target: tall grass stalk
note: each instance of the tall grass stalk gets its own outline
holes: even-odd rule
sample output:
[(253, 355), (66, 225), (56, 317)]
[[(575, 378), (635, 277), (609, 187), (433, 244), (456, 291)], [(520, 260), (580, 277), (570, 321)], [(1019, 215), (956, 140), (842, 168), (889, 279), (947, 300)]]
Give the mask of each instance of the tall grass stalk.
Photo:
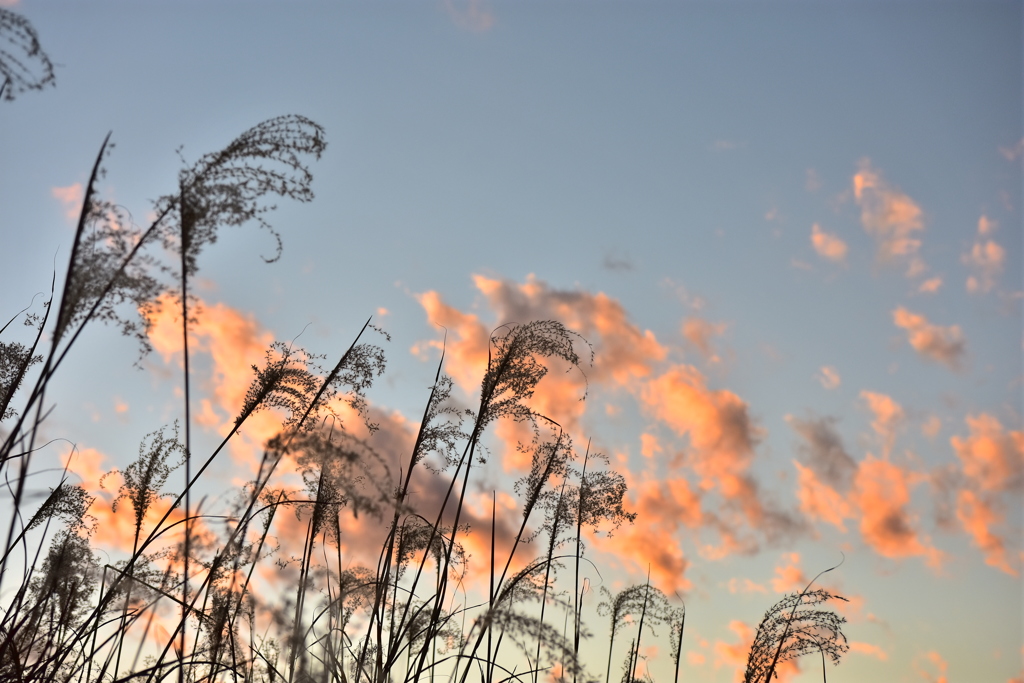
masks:
[[(92, 168), (63, 280), (40, 310), (18, 313), (32, 328), (32, 340), (0, 343), (0, 470), (11, 492), (0, 567), (0, 679), (21, 682), (139, 682), (432, 683), (440, 678), (460, 683), (536, 683), (557, 671), (576, 683), (596, 680), (581, 661), (588, 637), (583, 600), (590, 587), (584, 538), (632, 522), (625, 481), (589, 443), (581, 456), (555, 416), (538, 413), (530, 401), (553, 361), (581, 371), (587, 342), (555, 320), (503, 325), (493, 331), (474, 410), (460, 408), (441, 354), (411, 448), (400, 454), (376, 438), (366, 393), (385, 368), (383, 349), (363, 339), (376, 330), (368, 319), (334, 365), (291, 344), (272, 343), (230, 425), (216, 446), (204, 453), (193, 438), (190, 334), (198, 323), (199, 302), (191, 292), (202, 254), (223, 227), (257, 224), (282, 244), (266, 218), (270, 198), (313, 199), (307, 160), (318, 158), (325, 148), (323, 129), (303, 116), (283, 116), (255, 125), (224, 148), (183, 166), (174, 192), (155, 201), (153, 220), (143, 229), (129, 227), (120, 209), (99, 197), (97, 183), (111, 146), (107, 135)], [(112, 323), (148, 351), (150, 327), (164, 305), (181, 313), (182, 416), (171, 432), (158, 427), (141, 440), (137, 459), (125, 468), (109, 514), (126, 517), (126, 545), (98, 561), (89, 491), (71, 482), (67, 468), (37, 498), (34, 483), (50, 385), (85, 328), (98, 321)], [(837, 660), (843, 650), (838, 618), (820, 606), (836, 596), (809, 588), (774, 611), (752, 651), (753, 681), (773, 677), (778, 662), (816, 650)], [(471, 565), (465, 541), (488, 527), (468, 528), (470, 491), (490, 486), (483, 463), (490, 426), (504, 419), (528, 425), (533, 439), (521, 447), (532, 463), (511, 491), (519, 498), (519, 519), (503, 538), (498, 492), (493, 488), (484, 568)], [(634, 628), (623, 674), (627, 682), (637, 678), (641, 644), (657, 624), (672, 622), (674, 681), (678, 682), (686, 612), (675, 611), (649, 580), (606, 597), (596, 611), (610, 617), (605, 682), (609, 683), (616, 635)], [(280, 430), (251, 457), (256, 471), (222, 510), (201, 497), (213, 485), (211, 469), (253, 415), (267, 410), (280, 417)], [(565, 609), (564, 627), (549, 624), (550, 608)], [(181, 486), (166, 492), (171, 473), (182, 466)]]

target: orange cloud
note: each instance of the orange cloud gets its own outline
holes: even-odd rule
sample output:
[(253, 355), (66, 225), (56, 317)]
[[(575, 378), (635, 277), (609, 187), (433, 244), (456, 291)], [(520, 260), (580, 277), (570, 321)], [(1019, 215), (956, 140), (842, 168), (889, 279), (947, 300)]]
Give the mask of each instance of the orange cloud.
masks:
[[(588, 380), (623, 386), (631, 384), (635, 379), (650, 376), (652, 365), (666, 357), (667, 350), (660, 345), (652, 332), (640, 330), (628, 320), (628, 315), (620, 303), (602, 293), (556, 290), (531, 275), (524, 284), (474, 275), (474, 283), (496, 315), (497, 324), (530, 322), (536, 320), (556, 320), (584, 336), (594, 347), (595, 356), (594, 369), (587, 368)], [(443, 303), (438, 293), (432, 291), (416, 296), (432, 323), (444, 326), (457, 337), (449, 345), (451, 375), (467, 390), (477, 388), (486, 364), (490, 329), (484, 326), (475, 315), (465, 314)], [(440, 347), (440, 342), (430, 342), (429, 346)], [(419, 345), (413, 350), (422, 351), (423, 346)]]
[(1003, 271), (1006, 255), (1005, 249), (989, 237), (997, 227), (997, 223), (982, 215), (979, 220), (977, 229), (978, 235), (972, 248), (961, 257), (962, 263), (975, 272), (966, 279), (966, 290), (971, 293), (987, 293), (995, 287), (997, 276)]
[(80, 182), (76, 182), (69, 186), (63, 187), (55, 187), (51, 188), (51, 195), (56, 199), (64, 206), (66, 219), (70, 222), (77, 223), (82, 207), (84, 199), (84, 188)]
[(894, 444), (897, 430), (901, 427), (905, 417), (902, 407), (890, 397), (884, 394), (866, 391), (860, 392), (860, 397), (864, 400), (873, 416), (871, 427), (880, 438), (883, 444), (884, 453), (889, 455)]
[(1014, 567), (1003, 538), (995, 530), (1003, 521), (1001, 495), (1018, 495), (1024, 488), (1024, 432), (1006, 430), (994, 416), (982, 413), (976, 416), (970, 415), (965, 418), (970, 431), (968, 437), (952, 436), (950, 442), (960, 462), (965, 483), (956, 496), (956, 516), (964, 530), (971, 536), (974, 543), (983, 553), (986, 563), (1011, 575), (1017, 576), (1018, 569)]
[(800, 568), (800, 554), (795, 552), (782, 555), (785, 563), (775, 566), (775, 575), (771, 581), (772, 589), (778, 593), (788, 593), (801, 591), (808, 585), (808, 579)]
[(747, 578), (740, 581), (739, 579), (733, 578), (728, 582), (727, 587), (730, 593), (734, 594), (741, 593), (767, 593), (767, 588), (763, 585), (755, 582)]
[(666, 480), (628, 481), (631, 503), (629, 508), (637, 512), (642, 524), (631, 525), (618, 530), (611, 539), (600, 537), (593, 540), (597, 547), (616, 556), (638, 571), (645, 571), (650, 568), (652, 580), (667, 593), (690, 590), (692, 584), (684, 575), (690, 563), (685, 557), (678, 539), (679, 532), (684, 526), (693, 530), (705, 523), (700, 497), (684, 478), (671, 478)]
[(860, 521), (859, 527), (864, 541), (882, 556), (895, 559), (923, 555), (929, 567), (938, 568), (943, 558), (941, 551), (931, 546), (927, 538), (921, 538), (914, 528), (914, 518), (905, 510), (910, 501), (910, 489), (918, 482), (916, 477), (891, 462), (874, 458), (870, 454), (860, 465), (856, 477), (851, 501), (855, 505)]
[[(270, 333), (262, 328), (251, 314), (246, 314), (224, 304), (210, 304), (200, 301), (195, 313), (197, 321), (190, 329), (190, 354), (194, 354), (192, 373), (194, 380), (205, 377), (196, 384), (208, 397), (197, 396), (200, 409), (195, 421), (206, 426), (219, 426), (221, 430), (229, 429), (240, 412), (254, 376), (252, 365), (263, 367), (266, 353), (274, 339)], [(166, 362), (177, 361), (180, 365), (183, 346), (179, 308), (169, 296), (165, 296), (151, 318), (149, 340)], [(261, 444), (280, 429), (280, 417), (270, 412), (254, 414), (246, 423), (244, 430), (250, 441)], [(206, 356), (209, 366), (205, 369), (199, 356)]]
[[(845, 520), (858, 520), (858, 528), (865, 543), (881, 556), (897, 559), (906, 557), (923, 556), (929, 566), (937, 569), (943, 557), (942, 553), (914, 528), (916, 520), (907, 510), (911, 489), (927, 478), (889, 462), (888, 458), (878, 459), (869, 454), (864, 461), (855, 462), (845, 450), (836, 429), (834, 418), (813, 418), (804, 420), (788, 416), (787, 420), (804, 441), (799, 447), (808, 464), (792, 461), (797, 471), (797, 495), (801, 510), (811, 521), (826, 521), (845, 533)], [(904, 420), (902, 408), (887, 395), (861, 392), (874, 416), (871, 428), (882, 438), (887, 452), (891, 448), (897, 426)]]
[(426, 348), (445, 348), (446, 370), (464, 391), (471, 392), (478, 390), (487, 366), (490, 330), (481, 323), (475, 315), (465, 314), (443, 302), (440, 295), (433, 290), (415, 296), (424, 309), (430, 322), (447, 330), (446, 341), (418, 342), (411, 350), (422, 358)]
[[(457, 539), (467, 553), (466, 578), (469, 586), (486, 586), (490, 575), (491, 529), (492, 495), (475, 494), (467, 497), (467, 503), (463, 508), (460, 524), (469, 526), (467, 532), (459, 534)], [(507, 494), (499, 492), (496, 497), (495, 514), (495, 562), (501, 571), (513, 550), (513, 542), (522, 520), (522, 511), (519, 501)], [(538, 543), (528, 544), (520, 543), (515, 549), (509, 572), (513, 574), (523, 568), (533, 560), (538, 552), (543, 552)]]
[(699, 494), (693, 490), (688, 481), (682, 478), (671, 478), (660, 481), (647, 481), (634, 485), (638, 490), (638, 497), (635, 508), (646, 525), (648, 521), (670, 525), (674, 529), (684, 526), (691, 528), (698, 528), (705, 521)]
[[(593, 345), (595, 360), (592, 369), (588, 364), (588, 349), (582, 348), (583, 373), (573, 371), (559, 360), (544, 361), (551, 371), (540, 384), (529, 402), (531, 409), (555, 420), (571, 434), (580, 437), (577, 426), (586, 406), (579, 399), (585, 395), (588, 384), (609, 384), (613, 387), (629, 387), (651, 373), (653, 365), (663, 359), (667, 352), (650, 331), (642, 331), (632, 324), (621, 304), (602, 293), (556, 290), (531, 275), (523, 284), (476, 275), (473, 281), (496, 316), (498, 323), (524, 323), (536, 320), (556, 320), (582, 335)], [(446, 356), (446, 369), (464, 390), (475, 393), (486, 367), (491, 330), (474, 315), (461, 312), (443, 302), (439, 294), (431, 291), (416, 296), (432, 323), (445, 326), (449, 332)], [(529, 466), (529, 458), (516, 448), (518, 443), (528, 443), (533, 435), (529, 425), (507, 421), (497, 425), (496, 432), (505, 445), (503, 463), (507, 470), (519, 470)], [(439, 341), (416, 344), (413, 350), (421, 356), (425, 348), (441, 346)]]
[(913, 200), (897, 188), (890, 186), (866, 159), (860, 165), (860, 170), (853, 176), (853, 188), (855, 200), (861, 209), (861, 219), (863, 227), (876, 241), (878, 259), (884, 263), (902, 262), (907, 264), (907, 276), (912, 278), (927, 269), (918, 253), (922, 243), (917, 235), (924, 230), (923, 212)]
[(761, 512), (755, 483), (747, 473), (759, 433), (748, 413), (747, 404), (735, 394), (726, 390), (711, 390), (707, 388), (703, 377), (694, 367), (679, 365), (643, 386), (642, 401), (652, 414), (682, 436), (688, 436), (693, 450), (692, 469), (699, 476), (702, 490), (717, 489), (725, 499), (739, 502), (745, 506), (751, 519), (759, 519)]
[(941, 288), (943, 281), (941, 277), (936, 276), (922, 282), (918, 288), (918, 292), (929, 294), (937, 292)]
[(970, 415), (965, 420), (970, 430), (969, 437), (953, 436), (949, 441), (962, 464), (964, 474), (985, 492), (1020, 492), (1024, 487), (1024, 431), (1006, 431), (994, 416), (983, 413), (976, 416)]
[[(115, 512), (114, 507), (122, 480), (117, 474), (111, 475), (107, 467), (108, 457), (94, 448), (83, 448), (72, 454), (62, 456), (62, 464), (81, 479), (82, 488), (95, 499), (87, 514), (94, 518), (91, 526), (91, 540), (96, 546), (111, 551), (128, 554), (132, 553), (135, 534), (135, 514), (130, 503), (122, 498)], [(167, 511), (172, 501), (167, 498), (155, 498), (143, 520), (140, 537), (140, 543), (149, 534)], [(165, 548), (180, 542), (185, 525), (178, 525), (175, 531), (169, 532), (163, 536), (157, 547)], [(184, 516), (182, 510), (175, 510), (164, 523), (165, 528), (183, 520)], [(207, 536), (208, 532), (198, 520), (191, 526), (197, 537)], [(180, 490), (180, 485), (168, 484), (168, 490)]]
[(820, 481), (816, 473), (810, 468), (802, 465), (794, 459), (793, 463), (798, 472), (797, 495), (801, 511), (813, 521), (825, 521), (833, 525), (842, 532), (846, 532), (844, 520), (853, 517), (853, 512), (851, 507), (844, 496), (827, 484)]
[(944, 327), (930, 323), (924, 315), (916, 314), (900, 307), (893, 311), (894, 324), (907, 331), (908, 343), (924, 358), (940, 363), (953, 370), (957, 370), (961, 368), (966, 351), (966, 341), (960, 327), (956, 325)]
[(819, 371), (816, 377), (823, 387), (823, 388), (831, 390), (839, 387), (841, 383), (841, 377), (837, 370), (831, 366), (822, 366)]
[(650, 569), (652, 582), (667, 593), (691, 590), (692, 584), (685, 575), (690, 563), (684, 556), (678, 542), (671, 531), (657, 526), (647, 526), (645, 521), (645, 528), (641, 529), (632, 525), (616, 532), (612, 543), (598, 538), (591, 542), (600, 550), (617, 558), (635, 572), (645, 572)]
[(664, 359), (667, 352), (650, 330), (641, 331), (630, 320), (627, 312), (620, 303), (603, 293), (552, 289), (544, 282), (531, 275), (521, 284), (506, 280), (496, 280), (475, 274), (474, 282), (479, 291), (484, 294), (500, 323), (511, 322), (525, 323), (534, 320), (556, 320), (584, 336), (594, 347), (595, 355), (593, 372), (587, 372), (590, 380), (626, 386), (636, 379), (647, 377), (651, 374), (653, 364)]
[[(545, 364), (552, 370), (538, 386), (532, 397), (525, 402), (536, 413), (554, 420), (570, 434), (582, 438), (579, 432), (579, 421), (586, 409), (586, 404), (580, 400), (585, 394), (586, 388), (583, 378), (576, 372), (571, 372), (568, 364), (557, 359), (545, 359)], [(535, 435), (530, 423), (522, 421), (505, 420), (496, 424), (495, 433), (505, 445), (502, 457), (502, 463), (506, 471), (529, 471), (532, 459), (531, 451), (520, 448), (520, 444), (528, 446)]]
[(683, 322), (682, 332), (685, 338), (692, 344), (707, 358), (713, 361), (718, 360), (711, 342), (714, 337), (722, 335), (728, 326), (724, 323), (711, 323), (701, 318), (692, 317)]
[(992, 532), (992, 528), (1001, 523), (1004, 519), (981, 496), (970, 490), (961, 490), (957, 497), (957, 516), (965, 531), (970, 534), (975, 544), (983, 552), (986, 563), (1012, 576), (1017, 576), (1018, 572), (1010, 563), (1004, 541), (1001, 537)]
[[(915, 671), (924, 679), (930, 683), (949, 683), (947, 676), (948, 664), (938, 652), (934, 651), (930, 651), (921, 656), (915, 657), (914, 667)], [(922, 659), (927, 662), (928, 666), (923, 666)]]
[(724, 641), (716, 641), (714, 645), (715, 657), (715, 665), (717, 669), (723, 665), (735, 667), (740, 677), (738, 680), (742, 680), (742, 674), (746, 666), (749, 649), (754, 637), (754, 630), (742, 621), (731, 620), (728, 628), (736, 634), (738, 642), (730, 644)]
[(844, 262), (847, 254), (848, 248), (846, 243), (836, 235), (824, 232), (817, 223), (812, 225), (811, 237), (810, 237), (812, 245), (816, 252), (823, 258), (839, 263)]
[[(750, 647), (753, 643), (755, 630), (742, 621), (734, 620), (729, 623), (729, 628), (736, 636), (738, 640), (733, 643), (719, 640), (714, 643), (715, 663), (715, 669), (724, 666), (734, 668), (734, 681), (743, 682)], [(782, 683), (790, 681), (799, 674), (798, 660), (787, 660), (779, 663), (776, 668), (777, 678), (772, 680)]]
[(639, 392), (641, 404), (647, 412), (690, 442), (684, 457), (672, 463), (672, 467), (685, 467), (687, 472), (696, 475), (700, 492), (716, 492), (725, 503), (725, 515), (704, 515), (705, 524), (715, 528), (724, 543), (719, 547), (705, 546), (702, 551), (703, 556), (715, 559), (733, 552), (753, 552), (758, 545), (752, 537), (742, 538), (738, 535), (743, 526), (764, 534), (772, 541), (804, 531), (804, 521), (766, 501), (749, 471), (754, 455), (754, 447), (762, 434), (749, 415), (747, 404), (730, 390), (709, 390), (701, 373), (694, 366), (676, 365), (661, 375), (644, 383)]
[(881, 647), (877, 645), (860, 641), (849, 641), (848, 643), (850, 652), (876, 658), (881, 661), (888, 661), (888, 653)]

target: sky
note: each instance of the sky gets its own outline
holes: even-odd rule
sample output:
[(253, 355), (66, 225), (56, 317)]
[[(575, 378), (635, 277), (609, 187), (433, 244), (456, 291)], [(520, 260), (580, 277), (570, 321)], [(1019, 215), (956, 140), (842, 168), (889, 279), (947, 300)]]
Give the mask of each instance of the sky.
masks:
[[(295, 341), (316, 354), (340, 355), (368, 317), (390, 334), (387, 372), (368, 394), (385, 433), (380, 448), (400, 447), (418, 422), (446, 328), (446, 369), (467, 406), (477, 392), (489, 334), (501, 324), (558, 319), (593, 344), (594, 364), (546, 377), (534, 400), (581, 445), (589, 439), (627, 479), (636, 524), (590, 542), (602, 585), (616, 589), (646, 579), (687, 599), (684, 681), (737, 681), (755, 625), (772, 602), (843, 560), (821, 583), (851, 599), (842, 609), (851, 646), (834, 680), (1005, 682), (1024, 678), (1022, 343), (1022, 6), (1020, 2), (506, 2), (471, 0), (371, 3), (5, 1), (31, 21), (56, 68), (55, 86), (0, 102), (0, 279), (4, 317), (38, 301), (66, 262), (84, 184), (105, 135), (115, 142), (100, 189), (143, 224), (157, 197), (174, 191), (181, 162), (223, 147), (244, 130), (275, 115), (301, 114), (325, 127), (328, 148), (312, 166), (315, 201), (281, 201), (268, 218), (284, 242), (279, 261), (272, 236), (251, 226), (224, 229), (201, 257), (197, 294), (205, 305), (194, 334), (198, 441), (216, 443), (270, 341)], [(78, 446), (71, 469), (99, 493), (99, 472), (131, 461), (140, 438), (179, 417), (181, 347), (170, 318), (150, 332), (154, 351), (133, 368), (137, 347), (110, 327), (93, 327), (56, 380), (47, 434)], [(492, 458), (474, 491), (475, 506), (522, 473), (515, 426), (500, 423), (488, 438)], [(212, 472), (224, 482), (253, 466), (252, 451), (274, 428), (267, 413)], [(821, 666), (808, 658), (788, 680), (817, 681)], [(665, 681), (668, 642), (650, 674)], [(70, 448), (63, 441), (48, 456), (55, 464)], [(116, 547), (119, 531), (97, 539)]]

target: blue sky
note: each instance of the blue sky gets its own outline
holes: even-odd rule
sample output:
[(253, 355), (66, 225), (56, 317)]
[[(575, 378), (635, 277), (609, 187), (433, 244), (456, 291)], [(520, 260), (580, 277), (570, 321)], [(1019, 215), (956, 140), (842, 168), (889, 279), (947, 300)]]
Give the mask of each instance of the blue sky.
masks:
[[(692, 367), (712, 404), (735, 395), (752, 421), (749, 475), (766, 497), (808, 523), (798, 536), (774, 540), (748, 518), (756, 548), (714, 559), (700, 548), (719, 541), (709, 527), (681, 528), (671, 534), (684, 558), (694, 636), (689, 680), (733, 681), (725, 645), (739, 641), (732, 619), (753, 626), (773, 600), (771, 577), (794, 562), (809, 577), (846, 552), (840, 585), (864, 604), (850, 615), (849, 636), (884, 653), (851, 652), (836, 674), (843, 680), (941, 680), (1002, 682), (1021, 675), (1021, 448), (1021, 395), (1022, 15), (1020, 2), (878, 3), (432, 2), (352, 3), (22, 2), (12, 6), (31, 20), (56, 67), (56, 87), (0, 104), (0, 215), (5, 316), (25, 306), (66, 259), (73, 228), (57, 189), (84, 182), (104, 134), (116, 141), (102, 188), (142, 223), (153, 199), (174, 189), (179, 162), (219, 148), (259, 121), (290, 112), (324, 125), (329, 147), (313, 168), (316, 200), (307, 205), (282, 202), (270, 218), (285, 242), (280, 262), (263, 265), (274, 241), (255, 229), (224, 230), (201, 260), (202, 300), (250, 317), (260, 329), (329, 355), (339, 353), (370, 314), (391, 333), (389, 372), (370, 398), (414, 421), (433, 372), (430, 352), (410, 353), (439, 334), (432, 322), (471, 322), (425, 304), (424, 292), (490, 329), (510, 310), (555, 311), (568, 292), (590, 305), (601, 292), (665, 350), (663, 357), (631, 350), (648, 372), (622, 383), (595, 378), (580, 428), (631, 473), (639, 497), (645, 482), (702, 476), (642, 456), (642, 434), (657, 442), (663, 454), (697, 452), (701, 425), (675, 422), (665, 407), (673, 368)], [(175, 365), (170, 351), (145, 360), (149, 373), (129, 370), (132, 346), (109, 329), (95, 329), (64, 373), (51, 431), (118, 460), (142, 435), (174, 417)], [(811, 457), (796, 422), (828, 419), (854, 462), (888, 462), (911, 482), (911, 498), (901, 509), (919, 542), (942, 553), (942, 561), (928, 567), (923, 552), (897, 551), (863, 530), (868, 491), (851, 488), (845, 531), (800, 507), (797, 462)], [(989, 528), (1007, 547), (1005, 569), (994, 566), (952, 508), (966, 489), (984, 498), (1004, 519)], [(1017, 483), (971, 479), (968, 452), (988, 436), (1010, 449), (998, 455)], [(642, 580), (643, 572), (602, 546), (616, 581)], [(864, 391), (900, 406), (888, 421)], [(769, 587), (766, 593), (728, 589), (732, 578)], [(703, 504), (706, 512), (730, 501), (713, 486)], [(592, 339), (599, 355), (620, 337), (601, 331)], [(951, 467), (961, 483), (943, 494), (940, 472)], [(797, 680), (818, 680), (809, 662)], [(505, 283), (490, 295), (480, 282)], [(488, 476), (502, 479), (500, 457)]]

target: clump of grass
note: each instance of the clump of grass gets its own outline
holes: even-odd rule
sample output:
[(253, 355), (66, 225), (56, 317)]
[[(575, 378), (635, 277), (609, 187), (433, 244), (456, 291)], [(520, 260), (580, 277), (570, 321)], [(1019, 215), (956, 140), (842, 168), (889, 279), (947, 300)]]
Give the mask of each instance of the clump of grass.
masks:
[[(197, 272), (200, 252), (216, 241), (220, 227), (256, 223), (274, 236), (280, 254), (280, 237), (267, 221), (267, 198), (313, 199), (307, 159), (318, 158), (325, 147), (323, 129), (305, 117), (283, 116), (262, 123), (180, 171), (176, 191), (157, 200), (154, 220), (144, 229), (126, 226), (120, 210), (98, 197), (96, 183), (111, 145), (104, 141), (92, 170), (59, 297), (56, 284), (41, 313), (27, 316), (35, 341), (0, 343), (0, 413), (4, 427), (0, 467), (13, 492), (0, 575), (0, 588), (8, 588), (0, 621), (0, 679), (14, 681), (261, 681), (371, 683), (538, 681), (553, 675), (576, 682), (598, 680), (581, 661), (581, 642), (591, 636), (582, 616), (589, 587), (581, 571), (586, 550), (583, 535), (634, 522), (635, 514), (626, 509), (626, 483), (589, 444), (582, 454), (552, 417), (536, 412), (529, 403), (552, 358), (580, 370), (591, 350), (585, 340), (555, 320), (503, 325), (493, 332), (475, 410), (460, 409), (452, 398), (452, 382), (439, 362), (412, 447), (407, 453), (379, 452), (366, 394), (385, 369), (384, 351), (361, 338), (374, 328), (368, 320), (336, 363), (289, 344), (272, 343), (221, 443), (205, 455), (192, 452), (188, 333), (197, 306), (187, 283)], [(49, 384), (86, 326), (98, 320), (112, 323), (147, 347), (149, 316), (169, 301), (180, 308), (184, 363), (181, 427), (157, 428), (142, 440), (137, 459), (124, 469), (111, 512), (130, 517), (132, 551), (101, 559), (90, 541), (90, 495), (63, 475), (32, 514), (24, 510)], [(485, 586), (469, 586), (469, 563), (467, 495), (479, 481), (487, 428), (502, 419), (529, 424), (534, 438), (520, 447), (531, 456), (531, 470), (512, 487), (521, 504), (520, 518), (502, 556), (498, 555), (496, 492), (492, 494), (490, 550)], [(816, 650), (837, 661), (844, 648), (838, 619), (818, 607), (833, 595), (809, 589), (776, 605), (757, 632), (746, 680), (769, 681), (778, 663)], [(677, 682), (686, 614), (649, 581), (606, 596), (597, 612), (610, 619), (605, 683), (609, 683), (617, 636), (632, 630), (622, 681), (650, 679), (640, 668), (641, 642), (669, 623)], [(225, 510), (205, 510), (191, 501), (206, 472), (253, 414), (269, 410), (280, 417), (280, 431), (252, 456), (259, 469)], [(378, 545), (376, 563), (349, 549), (350, 515), (376, 520), (359, 531)], [(279, 546), (286, 520), (302, 547), (294, 555)], [(363, 425), (345, 424), (336, 408), (346, 402)], [(180, 467), (185, 471), (179, 487), (170, 486), (171, 474)]]
[(836, 666), (849, 647), (840, 626), (847, 621), (831, 609), (824, 608), (825, 603), (832, 600), (846, 601), (846, 599), (823, 589), (810, 590), (818, 577), (832, 568), (820, 573), (799, 593), (794, 592), (784, 597), (768, 610), (759, 625), (749, 655), (743, 683), (770, 683), (776, 675), (778, 664), (816, 652), (821, 654), (824, 677), (826, 655)]

